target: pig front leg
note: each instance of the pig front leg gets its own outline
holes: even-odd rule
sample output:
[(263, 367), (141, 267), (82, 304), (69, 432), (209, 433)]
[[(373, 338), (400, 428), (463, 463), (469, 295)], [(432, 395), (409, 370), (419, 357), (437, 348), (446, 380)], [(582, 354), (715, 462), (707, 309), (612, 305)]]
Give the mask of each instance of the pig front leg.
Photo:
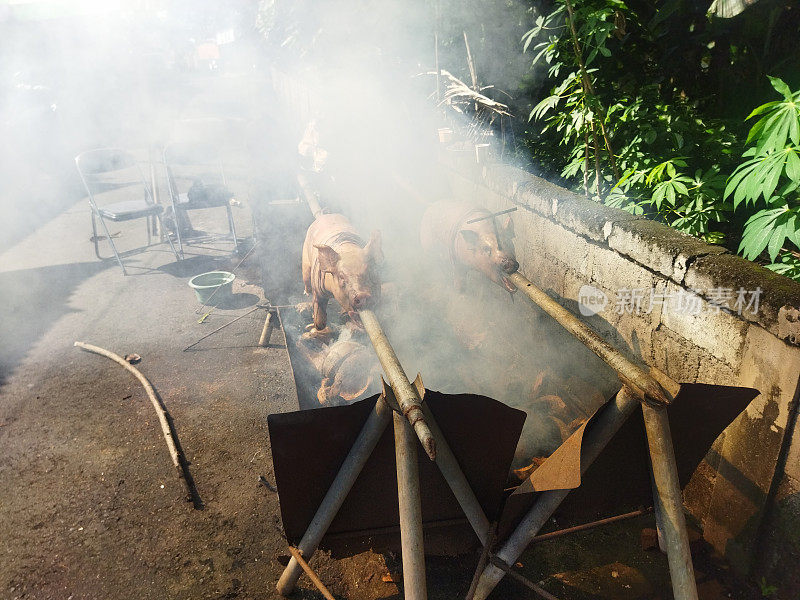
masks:
[(327, 298), (320, 298), (315, 295), (313, 299), (312, 310), (313, 320), (315, 328), (319, 331), (326, 329), (327, 320), (327, 316), (326, 312), (328, 300)]
[(301, 338), (313, 338), (321, 341), (325, 343), (331, 339), (335, 332), (331, 329), (327, 327), (327, 316), (326, 311), (328, 298), (320, 298), (314, 295), (312, 303), (312, 311), (313, 323), (306, 327), (306, 331)]

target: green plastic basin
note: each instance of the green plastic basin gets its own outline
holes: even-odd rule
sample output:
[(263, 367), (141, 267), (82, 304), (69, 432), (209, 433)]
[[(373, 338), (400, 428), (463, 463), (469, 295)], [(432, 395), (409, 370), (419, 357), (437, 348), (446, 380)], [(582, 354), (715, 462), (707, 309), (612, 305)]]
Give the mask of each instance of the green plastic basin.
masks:
[(207, 303), (211, 299), (215, 304), (224, 302), (232, 298), (232, 284), (235, 278), (233, 273), (222, 271), (213, 271), (200, 274), (189, 280), (188, 284), (195, 292), (198, 301), (203, 304)]

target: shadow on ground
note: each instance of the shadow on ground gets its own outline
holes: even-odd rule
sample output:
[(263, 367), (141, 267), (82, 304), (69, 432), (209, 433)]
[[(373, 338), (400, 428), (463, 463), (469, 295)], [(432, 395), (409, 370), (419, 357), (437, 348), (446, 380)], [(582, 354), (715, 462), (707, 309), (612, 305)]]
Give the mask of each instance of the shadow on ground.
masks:
[(74, 310), (69, 307), (69, 298), (76, 288), (84, 281), (114, 264), (110, 262), (81, 262), (4, 272), (0, 273), (0, 287), (5, 297), (5, 309), (0, 312), (0, 331), (4, 332), (4, 343), (0, 345), (0, 386), (4, 384), (31, 348), (59, 318)]

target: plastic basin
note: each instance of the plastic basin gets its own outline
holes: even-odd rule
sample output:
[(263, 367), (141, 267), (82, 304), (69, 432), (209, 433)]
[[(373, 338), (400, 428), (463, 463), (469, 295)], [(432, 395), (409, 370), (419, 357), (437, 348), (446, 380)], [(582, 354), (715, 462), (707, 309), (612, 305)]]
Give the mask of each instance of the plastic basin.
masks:
[(213, 271), (200, 274), (189, 280), (188, 284), (195, 292), (197, 299), (200, 303), (205, 304), (211, 299), (215, 303), (222, 303), (232, 298), (232, 284), (235, 278), (235, 274), (224, 271)]

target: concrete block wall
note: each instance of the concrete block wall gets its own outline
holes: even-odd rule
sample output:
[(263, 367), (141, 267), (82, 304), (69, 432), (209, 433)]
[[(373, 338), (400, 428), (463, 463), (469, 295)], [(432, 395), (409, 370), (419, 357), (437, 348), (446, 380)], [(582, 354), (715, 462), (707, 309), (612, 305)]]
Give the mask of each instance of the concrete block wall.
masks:
[[(779, 586), (781, 595), (796, 597), (800, 591), (800, 576), (793, 567), (800, 558), (800, 428), (795, 426), (800, 376), (800, 284), (771, 272), (726, 251), (657, 223), (599, 204), (514, 167), (501, 164), (478, 165), (450, 158), (445, 150), (441, 158), (455, 196), (498, 210), (514, 206), (515, 246), (523, 274), (575, 311), (581, 287), (588, 284), (605, 294), (609, 302), (603, 312), (589, 318), (589, 323), (615, 346), (680, 381), (752, 387), (762, 392), (741, 416), (719, 437), (684, 492), (686, 509), (701, 523), (705, 538), (741, 572), (764, 577)], [(741, 287), (746, 301), (760, 288), (758, 311), (737, 309), (736, 300)], [(642, 290), (640, 310), (632, 303), (614, 301), (637, 295), (630, 290)], [(685, 300), (685, 310), (675, 310), (676, 299)]]

